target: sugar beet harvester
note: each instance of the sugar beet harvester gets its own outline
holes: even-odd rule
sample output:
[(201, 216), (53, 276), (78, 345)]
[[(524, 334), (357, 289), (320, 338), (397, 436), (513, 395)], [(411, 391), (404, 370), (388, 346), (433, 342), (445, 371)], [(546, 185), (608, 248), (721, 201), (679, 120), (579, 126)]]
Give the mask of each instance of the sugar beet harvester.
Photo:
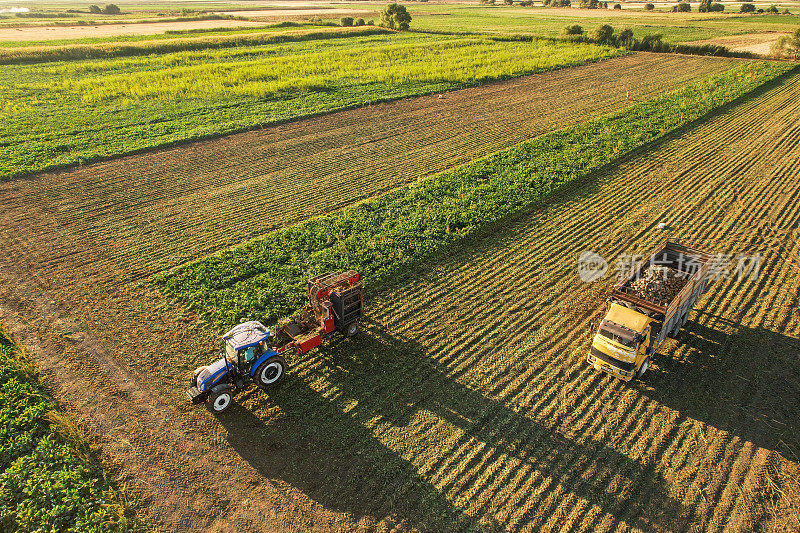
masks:
[[(667, 336), (675, 337), (686, 322), (694, 305), (706, 289), (712, 264), (711, 256), (707, 253), (667, 241), (638, 264), (627, 277), (615, 286), (607, 302), (607, 313), (593, 338), (587, 360), (595, 368), (627, 381), (643, 375), (649, 366), (650, 360)], [(676, 283), (669, 284), (670, 279)]]
[(322, 340), (340, 334), (350, 337), (359, 332), (359, 323), (363, 316), (363, 286), (359, 273), (352, 271), (342, 272), (330, 272), (309, 280), (307, 286), (308, 304), (302, 312), (278, 324), (274, 334), (260, 322), (250, 321), (237, 325), (222, 337), (222, 357), (213, 364), (195, 369), (187, 396), (192, 403), (205, 402), (212, 412), (221, 413), (230, 407), (237, 392), (247, 388), (254, 382), (264, 390), (279, 384), (285, 376), (286, 364), (284, 356), (291, 352), (304, 353), (320, 345)]

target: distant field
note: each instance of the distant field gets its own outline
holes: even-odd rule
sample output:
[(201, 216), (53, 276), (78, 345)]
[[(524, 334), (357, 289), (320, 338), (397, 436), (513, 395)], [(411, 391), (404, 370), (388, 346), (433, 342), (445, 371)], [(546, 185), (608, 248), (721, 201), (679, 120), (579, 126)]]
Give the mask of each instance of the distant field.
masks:
[(34, 27), (0, 28), (0, 41), (48, 41), (86, 39), (121, 36), (142, 36), (163, 34), (167, 31), (177, 31), (197, 29), (203, 29), (247, 27), (264, 26), (263, 22), (239, 20), (203, 20), (199, 21), (173, 22), (159, 22), (135, 24), (106, 24), (94, 26), (89, 25), (71, 26), (64, 25), (60, 26)]
[(459, 4), (455, 5), (424, 5), (410, 7), (412, 14), (417, 14), (412, 24), (415, 29), (442, 31), (456, 31), (519, 33), (553, 36), (559, 35), (565, 26), (577, 23), (590, 30), (602, 24), (609, 24), (618, 29), (630, 27), (637, 37), (660, 32), (668, 42), (681, 42), (754, 32), (775, 31), (789, 31), (800, 25), (800, 4), (793, 10), (795, 15), (749, 15), (696, 13), (696, 3), (693, 13), (646, 12), (642, 10), (591, 10), (571, 8), (535, 8), (497, 6), (493, 7)]
[(315, 36), (304, 36), (302, 41), (102, 60), (49, 63), (45, 65), (9, 65), (0, 70), (0, 141), (7, 147), (0, 155), (0, 179), (33, 171), (120, 154), (180, 141), (243, 130), (290, 118), (385, 100), (445, 90), (579, 64), (625, 53), (605, 46), (533, 41), (500, 42), (486, 37), (454, 37), (413, 34), (352, 35), (348, 38), (307, 40)]
[[(330, 26), (302, 23), (287, 23), (267, 24), (263, 22), (254, 27), (242, 28), (233, 28), (214, 26), (206, 28), (198, 28), (186, 30), (169, 29), (161, 33), (149, 35), (120, 35), (104, 37), (84, 37), (69, 39), (29, 40), (0, 41), (0, 50), (14, 48), (25, 48), (60, 47), (74, 45), (96, 45), (112, 43), (144, 43), (163, 40), (196, 39), (224, 36), (244, 36), (280, 32), (288, 32), (302, 30), (313, 30), (326, 29), (331, 30)], [(0, 29), (0, 32), (11, 31), (7, 29)], [(4, 57), (0, 51), (0, 60)]]
[(700, 45), (709, 44), (724, 46), (732, 51), (743, 52), (748, 52), (764, 56), (769, 55), (772, 47), (782, 35), (788, 35), (785, 33), (771, 32), (773, 33), (758, 33), (721, 37), (710, 39), (696, 41), (688, 44), (696, 44)]

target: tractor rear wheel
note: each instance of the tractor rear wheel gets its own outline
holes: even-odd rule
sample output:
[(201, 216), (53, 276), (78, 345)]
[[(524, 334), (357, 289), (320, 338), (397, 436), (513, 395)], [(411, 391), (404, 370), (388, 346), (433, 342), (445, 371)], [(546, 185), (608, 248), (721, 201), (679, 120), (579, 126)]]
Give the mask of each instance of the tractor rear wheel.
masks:
[(219, 391), (213, 392), (209, 395), (206, 401), (206, 405), (210, 411), (216, 414), (219, 414), (227, 410), (233, 404), (233, 395), (231, 389), (224, 389)]
[(262, 363), (257, 369), (255, 375), (257, 383), (264, 389), (278, 385), (283, 379), (285, 375), (286, 363), (285, 359), (280, 356), (275, 356)]

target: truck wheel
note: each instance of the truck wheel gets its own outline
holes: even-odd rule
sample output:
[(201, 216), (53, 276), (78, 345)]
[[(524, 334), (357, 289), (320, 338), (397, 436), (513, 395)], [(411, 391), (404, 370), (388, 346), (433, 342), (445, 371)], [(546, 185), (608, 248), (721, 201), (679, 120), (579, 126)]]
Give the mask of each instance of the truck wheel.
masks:
[(643, 362), (636, 376), (637, 378), (641, 378), (647, 370), (649, 366), (649, 357), (647, 357)]
[(213, 392), (209, 395), (206, 401), (206, 404), (209, 410), (215, 414), (219, 414), (227, 410), (233, 404), (233, 395), (231, 389), (224, 389), (219, 391)]
[(348, 337), (352, 337), (356, 335), (359, 331), (359, 323), (357, 322), (353, 322), (346, 327), (345, 332), (345, 336)]
[(258, 384), (263, 388), (272, 387), (277, 385), (283, 380), (285, 373), (286, 363), (285, 359), (280, 356), (274, 356), (263, 363), (257, 368), (255, 376)]

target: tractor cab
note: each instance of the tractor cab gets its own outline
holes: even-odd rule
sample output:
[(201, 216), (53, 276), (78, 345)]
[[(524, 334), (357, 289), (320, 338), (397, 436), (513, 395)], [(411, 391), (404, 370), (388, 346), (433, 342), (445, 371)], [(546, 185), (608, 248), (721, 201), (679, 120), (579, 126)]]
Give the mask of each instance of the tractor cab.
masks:
[(270, 330), (265, 327), (259, 322), (251, 321), (236, 326), (222, 337), (224, 355), (231, 370), (242, 375), (248, 375), (254, 364), (266, 353), (270, 350), (268, 342), (273, 336)]

